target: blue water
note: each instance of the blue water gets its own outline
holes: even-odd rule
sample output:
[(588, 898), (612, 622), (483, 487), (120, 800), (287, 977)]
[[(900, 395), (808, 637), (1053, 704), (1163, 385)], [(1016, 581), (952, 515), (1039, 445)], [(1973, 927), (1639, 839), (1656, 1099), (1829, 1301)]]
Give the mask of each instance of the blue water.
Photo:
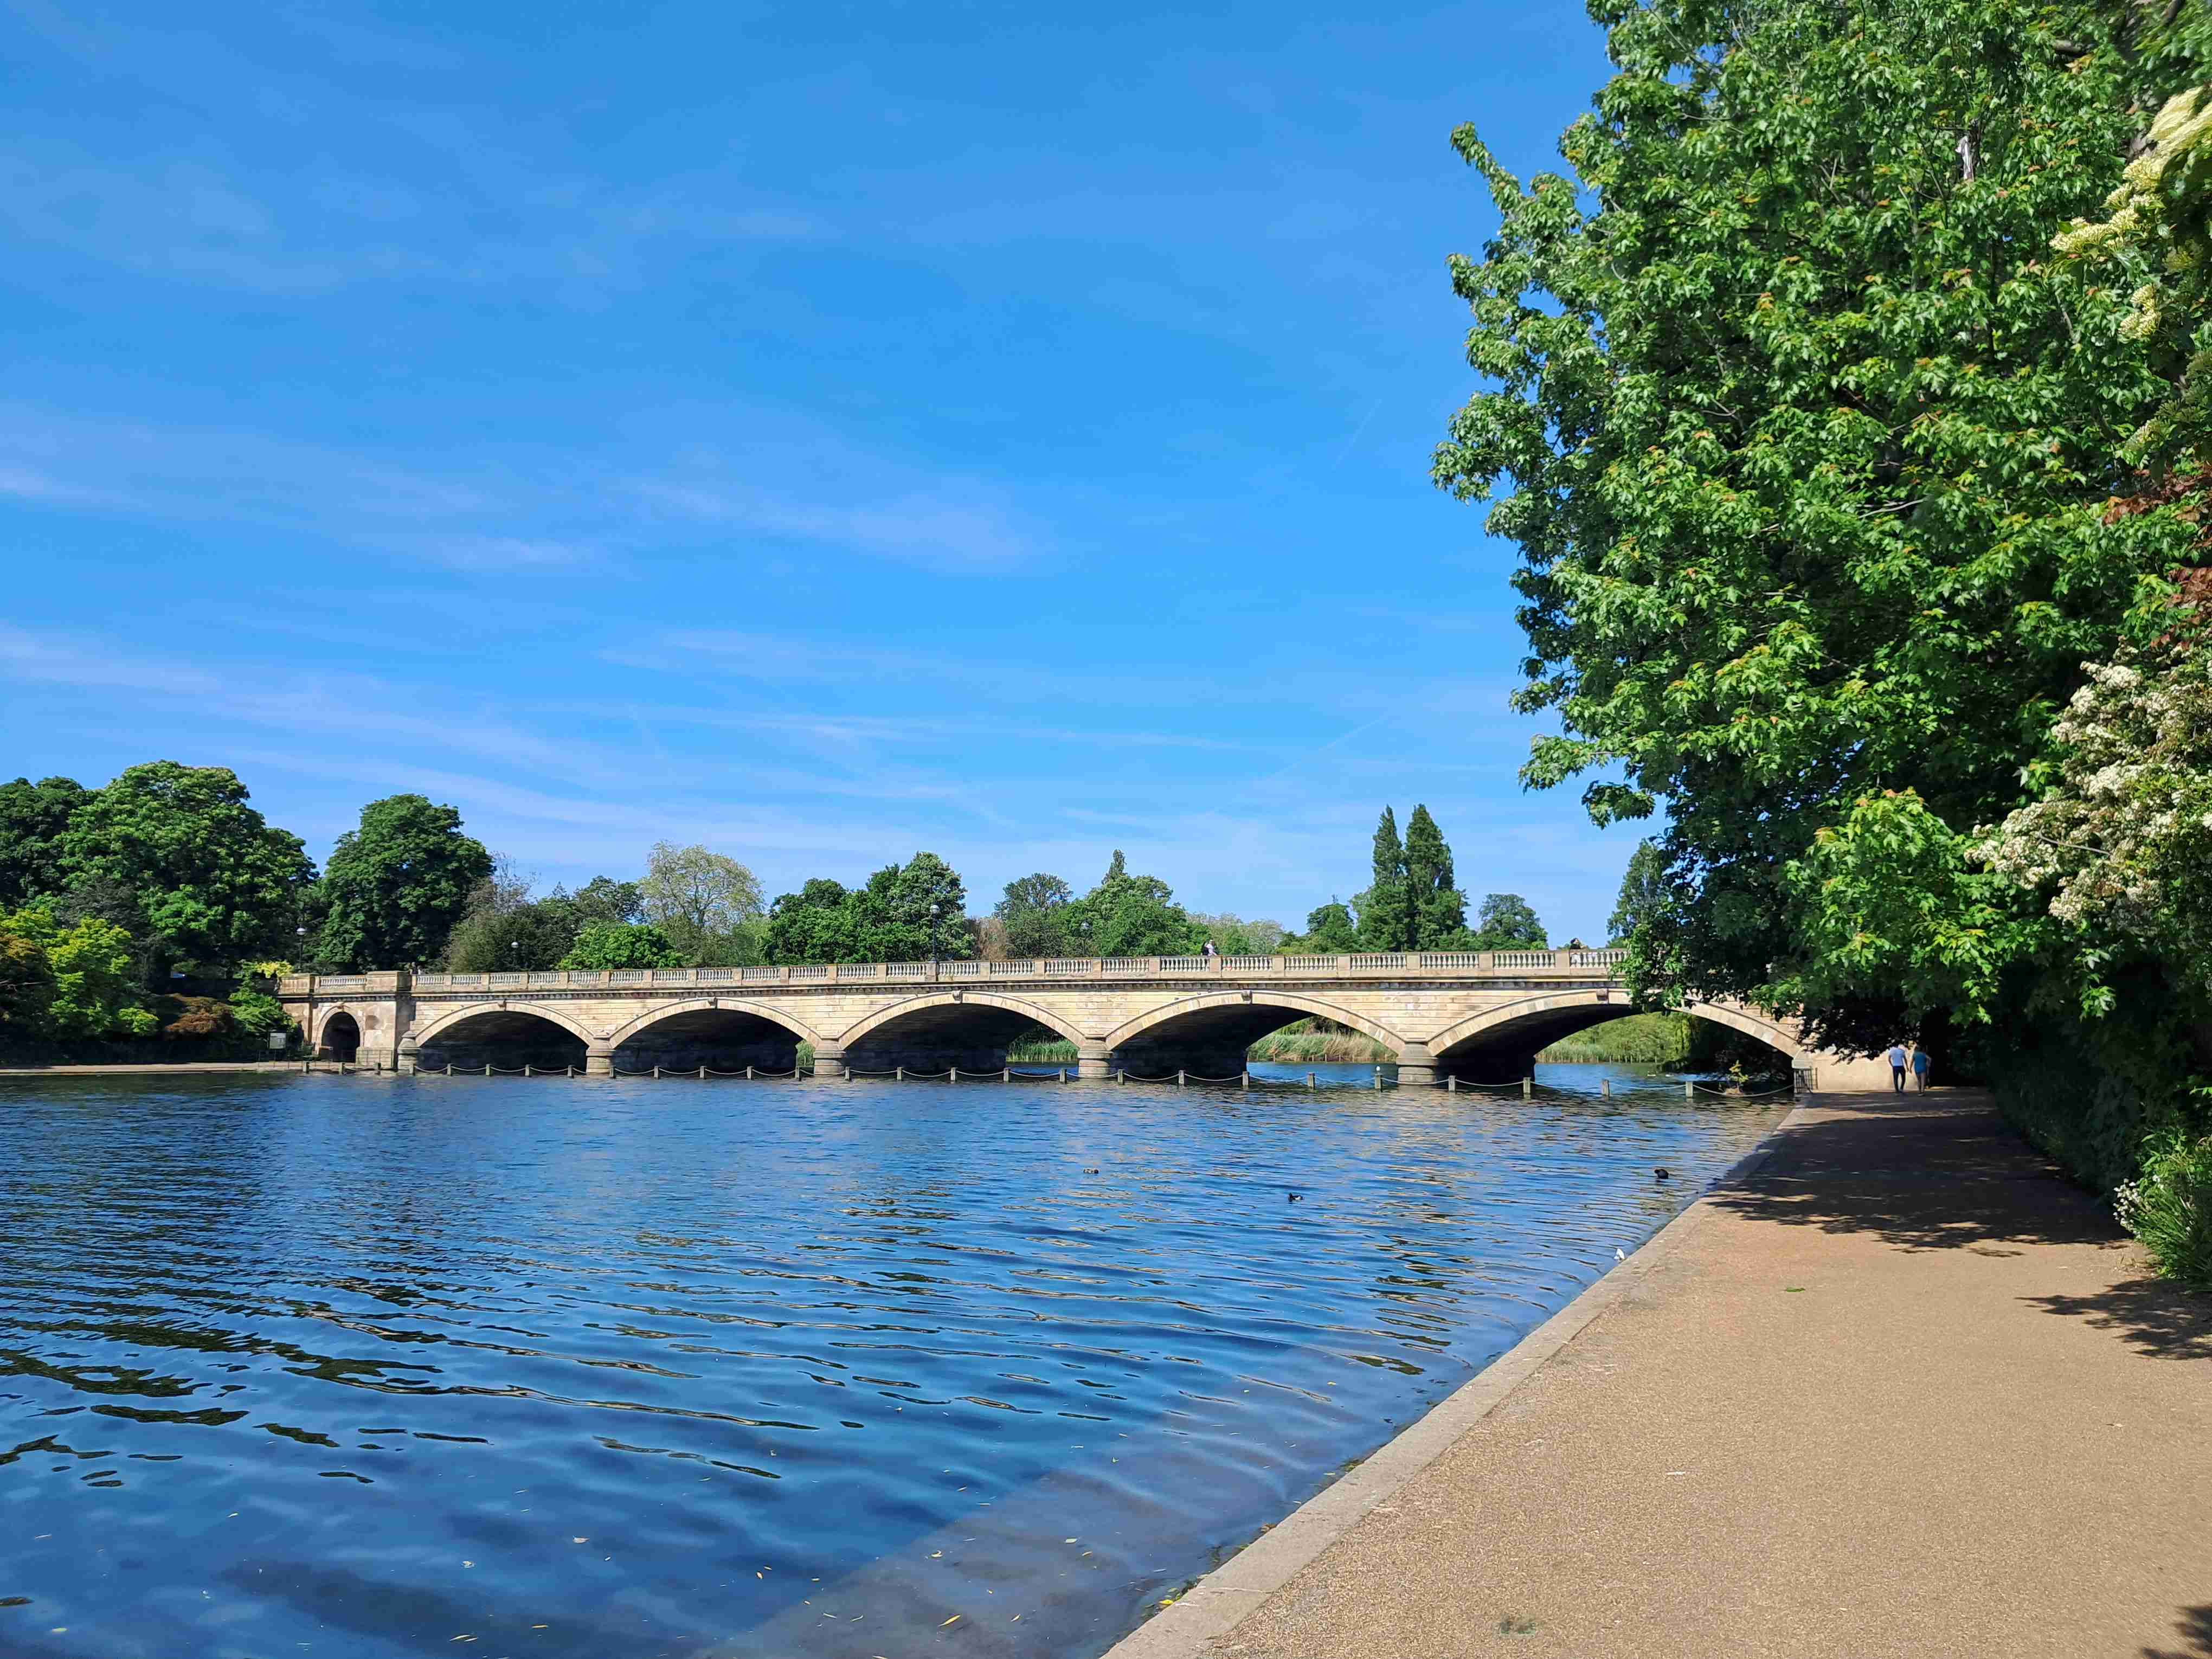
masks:
[[(0, 1080), (0, 1654), (135, 1659), (452, 1655), (617, 1659), (651, 1656), (1090, 1656), (1458, 1385), (1632, 1248), (1777, 1121), (1772, 1105), (1682, 1101), (1677, 1083), (1629, 1068), (1543, 1067), (1538, 1097), (1336, 1088), (1181, 1089), (1072, 1084), (718, 1083), (239, 1076)], [(1371, 1067), (1283, 1067), (1359, 1083)]]

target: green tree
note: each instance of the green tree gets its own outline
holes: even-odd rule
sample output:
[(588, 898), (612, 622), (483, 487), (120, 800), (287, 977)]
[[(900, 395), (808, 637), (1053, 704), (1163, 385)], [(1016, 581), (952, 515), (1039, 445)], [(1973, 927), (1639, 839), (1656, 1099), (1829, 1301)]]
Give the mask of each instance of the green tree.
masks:
[(68, 884), (60, 866), (59, 843), (73, 817), (91, 793), (69, 778), (54, 776), (33, 784), (23, 777), (0, 786), (0, 908), (13, 908), (36, 898), (57, 894)]
[(1439, 951), (1468, 948), (1465, 895), (1457, 890), (1452, 854), (1425, 805), (1417, 805), (1407, 825), (1403, 848), (1413, 950)]
[(11, 1037), (33, 1037), (41, 1034), (55, 994), (53, 972), (45, 948), (43, 931), (24, 925), (17, 916), (0, 909), (0, 1033)]
[(1069, 946), (1074, 954), (1107, 957), (1190, 955), (1202, 948), (1206, 931), (1175, 902), (1170, 885), (1158, 878), (1130, 874), (1124, 853), (1116, 848), (1106, 872), (1092, 890), (1067, 908)]
[(920, 851), (906, 863), (886, 866), (847, 896), (856, 962), (915, 961), (931, 958), (964, 959), (974, 951), (973, 935), (963, 925), (966, 890), (959, 877), (938, 854)]
[(689, 963), (698, 964), (728, 952), (727, 942), (733, 933), (758, 921), (763, 915), (762, 891), (756, 875), (742, 863), (700, 845), (679, 847), (663, 841), (652, 848), (646, 877), (639, 885), (642, 918), (661, 928)]
[(662, 929), (653, 924), (594, 921), (585, 925), (565, 955), (555, 965), (562, 969), (580, 970), (675, 967), (685, 965), (683, 954)]
[(799, 893), (781, 895), (771, 906), (768, 921), (767, 959), (786, 964), (858, 960), (854, 934), (854, 918), (849, 902), (852, 895), (842, 884), (829, 878), (809, 879)]
[(33, 1029), (39, 1037), (66, 1041), (145, 1035), (156, 1028), (158, 1021), (136, 1001), (135, 962), (131, 939), (120, 927), (91, 918), (66, 927), (44, 907), (32, 905), (9, 917), (5, 934), (33, 943), (44, 957), (48, 979), (47, 1000)]
[[(1523, 776), (1539, 787), (1600, 772), (1583, 799), (1600, 823), (1668, 810), (1661, 846), (1683, 898), (1631, 957), (1642, 990), (1735, 994), (1844, 1021), (1862, 1042), (1906, 1013), (1895, 957), (1820, 960), (1843, 922), (1822, 893), (1881, 890), (1875, 881), (1820, 885), (1848, 868), (1924, 884), (1884, 900), (1944, 915), (1954, 937), (1988, 895), (1961, 884), (1972, 831), (2022, 804), (2023, 775), (2088, 659), (2105, 660), (2154, 574), (2179, 562), (2190, 532), (2166, 510), (2113, 516), (2105, 504), (2129, 482), (2124, 448), (2169, 389), (2124, 329), (2129, 296), (2050, 248), (2057, 228), (2095, 209), (2118, 180), (2142, 53), (2115, 39), (2120, 9), (2009, 0), (1901, 0), (1848, 7), (1790, 0), (1751, 8), (1691, 0), (1612, 0), (1605, 10), (1616, 75), (1561, 143), (1577, 178), (1513, 179), (1468, 128), (1455, 141), (1486, 179), (1503, 223), (1482, 260), (1455, 259), (1454, 283), (1474, 313), (1468, 360), (1493, 383), (1463, 410), (1435, 459), (1437, 482), (1468, 499), (1496, 499), (1490, 527), (1517, 545), (1531, 661), (1522, 709), (1556, 711), (1560, 734), (1538, 740)], [(1888, 860), (1897, 812), (1856, 813), (1887, 790), (1917, 801), (1912, 858)]]
[(1334, 955), (1354, 952), (1361, 949), (1356, 922), (1349, 908), (1334, 900), (1308, 913), (1304, 934), (1284, 938), (1279, 947), (1285, 954)]
[(1632, 853), (1608, 925), (1610, 940), (1617, 944), (1627, 941), (1644, 922), (1661, 923), (1666, 918), (1671, 900), (1664, 854), (1652, 841), (1645, 838)]
[(252, 957), (274, 955), (292, 944), (295, 920), (315, 871), (297, 836), (271, 827), (248, 804), (248, 792), (230, 769), (161, 761), (131, 768), (77, 806), (59, 841), (59, 870), (72, 883), (109, 882), (136, 895), (154, 973), (179, 963), (220, 973)]
[(1479, 906), (1477, 921), (1468, 949), (1486, 951), (1547, 948), (1547, 932), (1533, 909), (1519, 894), (1486, 894)]
[(441, 963), (447, 970), (466, 972), (550, 969), (574, 941), (577, 926), (573, 917), (542, 909), (530, 899), (531, 878), (505, 854), (494, 854), (490, 872), (472, 888), (465, 913), (447, 937)]
[(422, 794), (404, 793), (368, 803), (362, 811), (359, 826), (339, 836), (317, 890), (323, 917), (319, 933), (319, 957), (334, 969), (357, 970), (428, 963), (439, 959), (453, 929), (467, 912), (473, 891), (491, 875), (492, 856), (478, 841), (463, 832), (460, 813), (451, 805), (434, 804)]
[(1406, 855), (1392, 808), (1383, 808), (1373, 841), (1371, 882), (1369, 887), (1355, 898), (1361, 950), (1373, 952), (1398, 951), (1413, 948), (1414, 924)]
[(1070, 884), (1057, 876), (1038, 872), (1008, 883), (992, 913), (1005, 928), (1005, 947), (1010, 957), (1065, 957), (1077, 953), (1079, 946), (1068, 938), (1069, 908), (1074, 897)]

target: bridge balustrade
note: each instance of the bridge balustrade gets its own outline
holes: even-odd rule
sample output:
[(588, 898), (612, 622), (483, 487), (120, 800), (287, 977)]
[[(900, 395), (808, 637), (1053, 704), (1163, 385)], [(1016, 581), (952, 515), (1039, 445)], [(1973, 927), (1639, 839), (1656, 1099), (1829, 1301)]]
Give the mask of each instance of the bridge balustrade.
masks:
[(286, 975), (279, 984), (281, 996), (321, 996), (412, 989), (422, 993), (949, 980), (968, 978), (1062, 980), (1085, 977), (1144, 977), (1228, 975), (1242, 977), (1441, 974), (1454, 978), (1528, 970), (1616, 970), (1627, 957), (1621, 948), (1575, 950), (1357, 953), (1330, 955), (1022, 959), (625, 969), (500, 971), (471, 973), (385, 970), (360, 974)]

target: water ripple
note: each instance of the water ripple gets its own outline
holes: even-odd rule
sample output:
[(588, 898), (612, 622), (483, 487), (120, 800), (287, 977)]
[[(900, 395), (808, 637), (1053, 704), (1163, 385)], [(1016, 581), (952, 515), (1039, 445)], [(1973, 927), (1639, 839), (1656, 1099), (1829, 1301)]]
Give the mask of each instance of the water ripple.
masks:
[(0, 1091), (0, 1651), (52, 1659), (223, 1659), (282, 1653), (831, 1659), (913, 1651), (953, 1619), (969, 1654), (1085, 1656), (1449, 1392), (1589, 1283), (1771, 1126), (1771, 1109), (1691, 1104), (1616, 1073), (1613, 1097), (1543, 1090), (1536, 1101), (1345, 1092), (1264, 1094), (1053, 1085), (719, 1085), (250, 1077), (10, 1080)]

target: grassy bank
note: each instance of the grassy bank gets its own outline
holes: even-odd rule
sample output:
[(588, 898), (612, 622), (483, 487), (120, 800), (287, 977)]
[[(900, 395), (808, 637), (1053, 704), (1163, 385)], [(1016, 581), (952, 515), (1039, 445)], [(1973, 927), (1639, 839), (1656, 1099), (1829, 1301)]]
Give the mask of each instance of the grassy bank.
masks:
[(1688, 1015), (1655, 1013), (1629, 1016), (1576, 1033), (1541, 1050), (1535, 1058), (1543, 1063), (1621, 1063), (1680, 1066), (1691, 1060), (1695, 1044)]

